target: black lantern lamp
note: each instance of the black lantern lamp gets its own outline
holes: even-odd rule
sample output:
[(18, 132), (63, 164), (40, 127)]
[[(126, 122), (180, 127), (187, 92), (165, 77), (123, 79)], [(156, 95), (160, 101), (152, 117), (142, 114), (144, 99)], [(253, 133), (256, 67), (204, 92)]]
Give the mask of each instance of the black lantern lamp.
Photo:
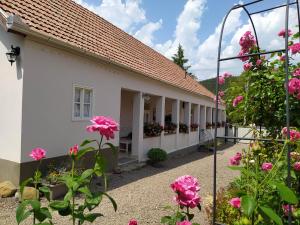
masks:
[(11, 64), (11, 65), (15, 62), (17, 58), (20, 54), (20, 47), (13, 47), (13, 46), (12, 44), (11, 49), (8, 53), (7, 51), (6, 55), (8, 60)]

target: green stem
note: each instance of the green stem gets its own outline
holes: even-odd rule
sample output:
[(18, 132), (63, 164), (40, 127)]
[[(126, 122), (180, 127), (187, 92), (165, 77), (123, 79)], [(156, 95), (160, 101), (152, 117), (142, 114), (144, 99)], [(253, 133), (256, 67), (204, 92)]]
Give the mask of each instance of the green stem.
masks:
[[(76, 223), (74, 214), (75, 210), (75, 195), (73, 192), (72, 199), (72, 217), (73, 225), (75, 225), (75, 221)], [(73, 158), (72, 161), (72, 168), (71, 172), (72, 178), (72, 182), (74, 179), (74, 171), (75, 163)]]

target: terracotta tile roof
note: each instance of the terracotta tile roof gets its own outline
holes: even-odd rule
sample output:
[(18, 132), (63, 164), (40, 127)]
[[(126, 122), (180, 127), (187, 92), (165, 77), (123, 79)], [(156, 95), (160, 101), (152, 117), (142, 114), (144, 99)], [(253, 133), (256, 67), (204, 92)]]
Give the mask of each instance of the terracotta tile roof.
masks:
[(31, 30), (61, 41), (83, 50), (99, 56), (113, 63), (120, 64), (151, 78), (155, 79), (191, 92), (213, 98), (213, 94), (197, 82), (188, 76), (185, 79), (185, 73), (181, 68), (165, 57), (107, 21), (76, 3), (70, 0), (0, 0), (0, 7), (4, 12), (17, 15), (21, 17), (23, 22), (27, 24)]

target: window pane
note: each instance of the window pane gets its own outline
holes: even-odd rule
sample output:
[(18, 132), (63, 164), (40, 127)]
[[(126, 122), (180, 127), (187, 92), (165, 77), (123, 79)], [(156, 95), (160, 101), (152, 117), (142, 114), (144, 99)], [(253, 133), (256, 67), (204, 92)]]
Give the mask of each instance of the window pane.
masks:
[(74, 106), (74, 117), (80, 117), (80, 104), (75, 103)]
[(84, 104), (84, 117), (90, 117), (91, 115), (91, 108), (90, 104)]
[(74, 101), (76, 102), (80, 102), (80, 98), (82, 90), (83, 89), (77, 88), (75, 88), (75, 92)]
[(84, 103), (90, 103), (91, 101), (91, 90), (85, 90), (84, 93)]

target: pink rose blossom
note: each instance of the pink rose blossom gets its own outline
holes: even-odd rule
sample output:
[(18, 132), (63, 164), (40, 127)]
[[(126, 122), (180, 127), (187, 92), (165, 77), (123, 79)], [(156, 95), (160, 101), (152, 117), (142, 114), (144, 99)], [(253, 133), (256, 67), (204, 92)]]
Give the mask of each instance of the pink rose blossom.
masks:
[(259, 58), (256, 62), (256, 66), (260, 66), (262, 64), (262, 60), (260, 59)]
[(224, 91), (219, 91), (219, 93), (218, 93), (220, 97), (224, 97), (225, 94)]
[(225, 78), (222, 76), (220, 76), (218, 80), (219, 85), (223, 85), (225, 82)]
[(236, 157), (231, 157), (229, 160), (229, 164), (232, 166), (236, 166), (240, 165), (240, 161), (235, 158)]
[(272, 170), (273, 166), (273, 164), (271, 163), (263, 163), (261, 168), (262, 168), (263, 171), (268, 171)]
[[(285, 38), (285, 33), (286, 35), (285, 29), (282, 29), (278, 34), (279, 37), (281, 37)], [(292, 34), (292, 32), (289, 28), (288, 30), (288, 36), (291, 36)]]
[(239, 59), (243, 62), (247, 61), (248, 59), (249, 61), (249, 57), (248, 56), (242, 57), (240, 56), (245, 56), (243, 55), (248, 54), (242, 50), (241, 50), (238, 55), (238, 56), (242, 58)]
[(235, 197), (237, 198), (232, 198), (229, 202), (232, 207), (236, 208), (240, 208), (241, 206), (241, 198)]
[(253, 66), (252, 63), (245, 63), (243, 67), (244, 69), (244, 71), (249, 71), (252, 67)]
[(283, 55), (279, 57), (279, 60), (283, 62), (284, 62), (286, 57), (284, 56), (286, 55)]
[(177, 178), (171, 185), (172, 190), (177, 193), (177, 197), (176, 195), (175, 200), (180, 206), (190, 207), (188, 208), (194, 208), (199, 205), (201, 200), (197, 192), (200, 190), (200, 187), (197, 179), (191, 176), (187, 175)]
[[(287, 216), (289, 215), (289, 205), (282, 205), (282, 208), (284, 212), (284, 215)], [(295, 211), (295, 207), (291, 205), (291, 211), (294, 212)]]
[(250, 49), (256, 45), (256, 40), (254, 36), (252, 35), (251, 31), (247, 31), (240, 39), (239, 43), (241, 47), (244, 52), (249, 52)]
[(294, 70), (293, 75), (293, 76), (297, 77), (298, 75), (300, 78), (300, 68), (298, 68)]
[(93, 125), (87, 126), (86, 129), (89, 132), (98, 132), (101, 134), (99, 135), (105, 136), (107, 140), (115, 138), (114, 137), (114, 135), (117, 130), (118, 132), (118, 123), (112, 119), (108, 117), (100, 116), (96, 116), (90, 121), (94, 124)]
[(34, 160), (38, 161), (46, 157), (46, 150), (45, 150), (41, 148), (36, 148), (32, 150), (29, 156), (33, 158)]
[(133, 219), (131, 219), (128, 224), (129, 225), (138, 225), (138, 224), (137, 220)]
[(69, 154), (72, 155), (77, 155), (79, 148), (79, 147), (77, 144), (75, 145), (69, 149)]
[(233, 101), (233, 107), (236, 107), (242, 100), (243, 102), (243, 98), (245, 97), (241, 96), (237, 96)]
[[(294, 142), (300, 140), (300, 132), (296, 130), (290, 129), (290, 141)], [(287, 135), (288, 131), (287, 133), (287, 129), (288, 128), (284, 127), (281, 132), (284, 137), (285, 137), (289, 136)]]
[(232, 77), (232, 74), (228, 73), (229, 72), (224, 72), (222, 76), (225, 78), (229, 78)]
[(300, 162), (295, 162), (297, 163), (294, 163), (293, 167), (295, 171), (300, 171)]
[(186, 220), (184, 221), (175, 223), (177, 224), (175, 225), (192, 225), (192, 223)]
[(293, 55), (294, 54), (300, 53), (300, 43), (295, 43), (297, 44), (294, 44), (290, 46), (289, 45), (289, 49)]
[(234, 156), (236, 160), (240, 161), (242, 158), (242, 154), (238, 152), (237, 152), (235, 156)]
[(293, 78), (289, 80), (288, 86), (288, 90), (289, 94), (293, 95), (295, 94), (296, 96), (299, 92), (300, 94), (300, 79), (296, 78)]

